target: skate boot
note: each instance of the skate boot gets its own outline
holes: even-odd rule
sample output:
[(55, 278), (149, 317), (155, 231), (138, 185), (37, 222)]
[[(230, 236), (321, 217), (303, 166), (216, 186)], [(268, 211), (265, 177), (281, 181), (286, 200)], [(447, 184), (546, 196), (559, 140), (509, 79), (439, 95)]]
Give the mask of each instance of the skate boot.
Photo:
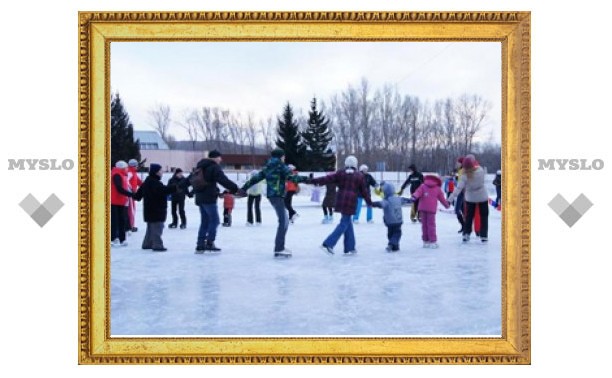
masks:
[(281, 251), (275, 251), (274, 253), (274, 257), (281, 257), (288, 258), (292, 256), (292, 254), (291, 250), (287, 249), (285, 249)]
[(205, 245), (205, 249), (206, 251), (215, 252), (221, 252), (221, 249), (215, 246), (214, 241), (207, 241)]
[(323, 245), (321, 245), (321, 249), (325, 252), (331, 255), (335, 254), (334, 253), (333, 249), (330, 247)]

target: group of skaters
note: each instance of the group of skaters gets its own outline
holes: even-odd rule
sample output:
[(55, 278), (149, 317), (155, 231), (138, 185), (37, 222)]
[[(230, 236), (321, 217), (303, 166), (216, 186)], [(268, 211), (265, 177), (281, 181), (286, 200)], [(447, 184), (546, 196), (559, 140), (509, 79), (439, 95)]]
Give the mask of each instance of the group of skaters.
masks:
[[(125, 224), (126, 212), (133, 211), (134, 201), (143, 200), (143, 214), (147, 227), (141, 248), (156, 251), (167, 251), (161, 239), (166, 218), (168, 197), (171, 197), (172, 219), (169, 228), (187, 228), (184, 208), (185, 196), (194, 197), (200, 212), (200, 220), (195, 249), (196, 254), (222, 251), (215, 244), (217, 229), (220, 224), (218, 200), (223, 199), (223, 225), (230, 227), (234, 198), (247, 198), (247, 226), (262, 225), (260, 206), (265, 184), (265, 194), (276, 215), (278, 224), (274, 240), (274, 257), (289, 257), (293, 254), (285, 245), (288, 227), (299, 216), (292, 205), (292, 197), (298, 193), (300, 183), (327, 188), (322, 204), (324, 216), (323, 223), (332, 223), (334, 212), (339, 214), (340, 219), (335, 228), (321, 243), (322, 250), (331, 255), (342, 237), (343, 254), (355, 254), (357, 250), (353, 224), (358, 223), (363, 202), (367, 205), (366, 222), (371, 223), (373, 216), (372, 208), (381, 208), (387, 232), (387, 252), (399, 252), (403, 221), (402, 208), (404, 200), (401, 196), (408, 186), (410, 192), (411, 222), (421, 222), (423, 248), (437, 248), (436, 215), (439, 201), (446, 209), (454, 202), (463, 242), (469, 241), (475, 214), (479, 214), (478, 236), (483, 243), (488, 241), (488, 196), (485, 185), (485, 173), (472, 154), (457, 159), (457, 183), (447, 197), (442, 189), (442, 180), (436, 175), (423, 175), (414, 164), (409, 167), (410, 175), (397, 192), (391, 182), (376, 182), (365, 165), (359, 166), (356, 156), (346, 156), (343, 168), (318, 178), (298, 174), (294, 166), (285, 163), (285, 152), (281, 149), (275, 149), (261, 170), (251, 172), (246, 182), (240, 187), (226, 176), (221, 167), (222, 155), (218, 150), (210, 151), (207, 158), (201, 159), (188, 177), (178, 168), (165, 186), (161, 181), (162, 172), (160, 164), (150, 164), (148, 177), (142, 182), (134, 180), (135, 173), (129, 174), (132, 163), (117, 162), (111, 172), (111, 246), (126, 246), (125, 231), (130, 227)], [(383, 199), (379, 201), (372, 201), (371, 188)], [(501, 188), (501, 174), (498, 183)], [(225, 188), (221, 193), (219, 186)]]

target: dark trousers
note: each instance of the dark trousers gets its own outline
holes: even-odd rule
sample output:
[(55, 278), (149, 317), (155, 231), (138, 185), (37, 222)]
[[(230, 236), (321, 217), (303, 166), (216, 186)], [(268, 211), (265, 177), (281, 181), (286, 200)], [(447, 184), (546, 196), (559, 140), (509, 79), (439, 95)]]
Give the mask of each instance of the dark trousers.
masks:
[(252, 196), (254, 195), (249, 195), (247, 201), (247, 222), (253, 225), (253, 206), (255, 210), (255, 219), (257, 223), (261, 223), (261, 212), (260, 205), (262, 196), (260, 195)]
[(285, 206), (289, 213), (289, 218), (291, 219), (296, 213), (292, 206), (292, 197), (297, 193), (293, 191), (287, 191), (286, 194), (284, 201), (285, 202)]
[(333, 208), (331, 207), (322, 206), (323, 210), (325, 216), (332, 216), (333, 214)]
[(164, 248), (163, 242), (161, 237), (163, 232), (164, 222), (147, 222), (147, 226), (145, 235), (142, 244), (142, 249), (157, 249)]
[(232, 210), (233, 209), (224, 208), (223, 217), (223, 225), (227, 227), (231, 226), (232, 220), (231, 214)]
[(177, 225), (177, 210), (178, 208), (178, 213), (180, 217), (181, 223), (182, 225), (186, 225), (186, 217), (184, 208), (185, 204), (185, 200), (183, 199), (181, 200), (172, 200), (171, 203), (171, 207), (172, 223), (173, 225)]
[(499, 206), (501, 202), (501, 186), (496, 186), (496, 201), (495, 201), (497, 206)]
[(489, 213), (488, 202), (483, 202), (477, 203), (465, 201), (466, 207), (466, 218), (464, 224), (463, 230), (463, 234), (471, 235), (472, 229), (472, 225), (475, 213), (476, 206), (478, 206), (480, 218), (480, 231), (479, 233), (480, 237), (488, 237), (488, 215)]
[(458, 222), (460, 223), (462, 229), (464, 226), (464, 214), (463, 210), (464, 206), (464, 193), (463, 191), (456, 197), (455, 204), (455, 213), (457, 217)]
[(111, 205), (111, 240), (119, 239), (120, 243), (126, 240), (126, 231), (127, 223), (126, 225), (127, 217), (127, 207), (120, 205)]
[(392, 246), (392, 247), (396, 247), (399, 248), (399, 243), (402, 235), (402, 231), (401, 230), (402, 224), (400, 223), (398, 224), (386, 224), (387, 228), (387, 230), (388, 244)]

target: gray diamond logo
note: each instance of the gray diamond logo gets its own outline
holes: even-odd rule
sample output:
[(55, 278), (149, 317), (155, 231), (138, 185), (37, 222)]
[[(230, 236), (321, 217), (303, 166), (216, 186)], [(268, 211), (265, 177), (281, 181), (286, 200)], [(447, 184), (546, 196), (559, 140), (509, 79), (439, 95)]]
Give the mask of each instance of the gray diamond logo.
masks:
[(28, 194), (18, 205), (41, 227), (48, 223), (57, 212), (63, 207), (63, 203), (55, 194), (51, 194), (42, 205), (32, 194)]
[(548, 204), (551, 209), (571, 228), (594, 204), (583, 194), (580, 194), (571, 204), (560, 194), (557, 194)]

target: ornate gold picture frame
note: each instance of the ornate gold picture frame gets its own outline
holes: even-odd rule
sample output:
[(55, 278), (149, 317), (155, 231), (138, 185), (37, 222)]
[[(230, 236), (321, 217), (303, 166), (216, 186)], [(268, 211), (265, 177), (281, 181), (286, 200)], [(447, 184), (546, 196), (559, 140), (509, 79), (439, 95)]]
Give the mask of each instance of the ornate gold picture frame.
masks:
[[(84, 364), (279, 364), (530, 364), (530, 12), (397, 12), (80, 12), (79, 17), (79, 180), (80, 190), (79, 219), (79, 363)], [(502, 163), (504, 175), (503, 197), (505, 203), (502, 228), (502, 335), (498, 338), (408, 337), (310, 337), (156, 338), (152, 337), (114, 338), (110, 336), (110, 267), (109, 218), (110, 90), (110, 43), (114, 41), (449, 41), (475, 41), (500, 42), (502, 46)]]

